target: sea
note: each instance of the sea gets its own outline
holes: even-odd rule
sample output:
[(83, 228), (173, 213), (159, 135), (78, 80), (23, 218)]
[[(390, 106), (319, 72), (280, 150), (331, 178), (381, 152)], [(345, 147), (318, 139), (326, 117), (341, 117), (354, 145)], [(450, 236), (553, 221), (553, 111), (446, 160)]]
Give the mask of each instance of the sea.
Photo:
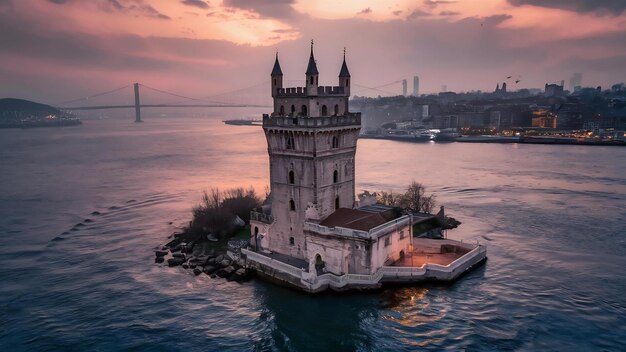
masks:
[(261, 110), (234, 111), (222, 109), (181, 117), (152, 116), (144, 111), (144, 124), (133, 123), (133, 118), (88, 120), (76, 127), (0, 130), (0, 351), (526, 351), (626, 351), (626, 148), (599, 146), (437, 143), (414, 143), (367, 139), (359, 140), (356, 161), (357, 190), (400, 192), (413, 181), (422, 183), (449, 215), (463, 222), (459, 228), (448, 231), (447, 237), (488, 246), (487, 263), (449, 284), (426, 283), (367, 292), (308, 295), (259, 280), (236, 283), (154, 263), (155, 252), (177, 228), (191, 220), (191, 208), (200, 202), (203, 191), (213, 188), (254, 187), (261, 195), (270, 182), (267, 146), (261, 126), (226, 126), (221, 120), (262, 114)]

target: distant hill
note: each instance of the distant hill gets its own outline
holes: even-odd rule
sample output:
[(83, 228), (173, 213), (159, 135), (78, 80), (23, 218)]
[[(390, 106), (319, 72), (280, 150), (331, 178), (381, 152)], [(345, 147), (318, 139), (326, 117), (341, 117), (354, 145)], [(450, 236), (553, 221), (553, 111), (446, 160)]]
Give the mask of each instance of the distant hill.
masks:
[(0, 101), (0, 112), (8, 112), (12, 111), (25, 112), (31, 113), (37, 115), (43, 114), (48, 115), (58, 115), (61, 113), (60, 110), (53, 107), (49, 105), (38, 103), (32, 101), (20, 99), (12, 98), (2, 98)]
[(0, 128), (21, 128), (44, 127), (54, 127), (80, 125), (82, 121), (70, 112), (62, 111), (52, 106), (22, 99), (8, 98), (4, 98), (0, 100)]

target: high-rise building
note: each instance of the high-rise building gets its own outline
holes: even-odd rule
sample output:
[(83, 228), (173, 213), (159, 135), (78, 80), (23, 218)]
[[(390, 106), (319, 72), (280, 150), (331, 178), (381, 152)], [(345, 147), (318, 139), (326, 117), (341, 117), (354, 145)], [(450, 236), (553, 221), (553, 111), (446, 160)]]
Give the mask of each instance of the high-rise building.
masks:
[(576, 88), (581, 86), (582, 82), (582, 73), (576, 73), (570, 78), (569, 83), (569, 88), (570, 92), (575, 92), (573, 91), (578, 90)]
[(414, 76), (413, 79), (413, 96), (419, 96), (419, 78), (418, 76)]
[(408, 91), (408, 87), (406, 86), (408, 86), (407, 81), (405, 78), (403, 81), (402, 79), (403, 91), (403, 96), (407, 96)]

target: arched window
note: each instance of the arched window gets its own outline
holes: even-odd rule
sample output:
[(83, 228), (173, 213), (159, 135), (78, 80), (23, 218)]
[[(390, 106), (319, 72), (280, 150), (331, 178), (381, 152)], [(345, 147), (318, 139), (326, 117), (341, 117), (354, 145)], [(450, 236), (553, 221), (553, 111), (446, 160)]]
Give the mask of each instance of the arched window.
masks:
[(293, 199), (292, 198), (289, 202), (290, 211), (295, 211), (295, 203)]
[(324, 106), (323, 104), (322, 109), (322, 116), (327, 116), (328, 114), (328, 110), (325, 104)]
[(302, 105), (301, 110), (301, 115), (306, 116), (307, 116), (307, 107), (306, 105)]
[(289, 184), (294, 184), (295, 182), (295, 175), (293, 170), (290, 170), (288, 176), (289, 180)]
[(284, 115), (285, 111), (284, 112), (284, 107), (282, 104), (280, 107), (280, 115)]
[(346, 87), (349, 86), (349, 79), (346, 79)]
[(337, 183), (338, 181), (338, 172), (336, 169), (333, 173), (333, 183)]
[(323, 263), (322, 258), (320, 254), (316, 254), (315, 259), (315, 265), (317, 266), (321, 266)]
[(295, 149), (295, 143), (293, 137), (294, 136), (288, 135), (286, 137), (286, 149)]
[(310, 83), (311, 85), (314, 84), (314, 76), (310, 76)]
[(292, 114), (295, 113), (296, 109), (294, 105), (291, 105), (291, 112)]
[(339, 141), (337, 137), (335, 136), (332, 137), (332, 142), (331, 147), (334, 148), (338, 148), (339, 146)]
[(294, 237), (290, 237), (289, 239), (290, 245), (294, 246), (293, 245), (295, 244), (295, 240)]
[(339, 107), (337, 103), (334, 107), (334, 113), (335, 115), (339, 115)]
[(274, 86), (275, 85), (276, 85), (277, 82), (275, 78), (273, 81)]
[(335, 210), (339, 209), (339, 197), (337, 196), (335, 200)]

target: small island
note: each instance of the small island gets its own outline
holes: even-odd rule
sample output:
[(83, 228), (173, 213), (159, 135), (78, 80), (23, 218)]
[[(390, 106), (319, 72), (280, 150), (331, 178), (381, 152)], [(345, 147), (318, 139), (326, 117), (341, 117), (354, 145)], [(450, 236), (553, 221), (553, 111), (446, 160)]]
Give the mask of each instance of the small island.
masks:
[(0, 99), (0, 128), (22, 128), (45, 127), (58, 127), (80, 125), (82, 122), (76, 115), (45, 104), (38, 103), (27, 100), (11, 98)]

